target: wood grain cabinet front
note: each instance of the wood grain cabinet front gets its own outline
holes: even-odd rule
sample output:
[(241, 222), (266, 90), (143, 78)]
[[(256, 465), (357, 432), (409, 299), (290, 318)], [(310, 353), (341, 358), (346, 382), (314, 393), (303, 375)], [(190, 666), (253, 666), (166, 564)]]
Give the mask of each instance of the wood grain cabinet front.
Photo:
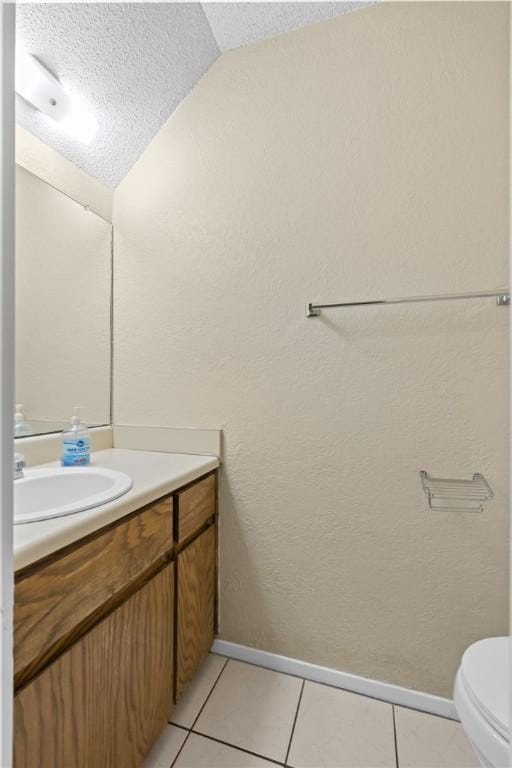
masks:
[(175, 679), (175, 697), (177, 702), (210, 649), (214, 636), (216, 577), (216, 526), (212, 525), (208, 528), (181, 552), (177, 558), (176, 664)]
[(16, 695), (14, 705), (14, 768), (141, 768), (147, 753), (165, 725), (172, 706), (173, 642), (172, 622), (173, 608), (173, 565), (169, 564), (107, 617), (86, 634)]
[(136, 581), (144, 577), (144, 573), (173, 550), (172, 520), (173, 498), (167, 497), (70, 548), (16, 577), (14, 615), (14, 654), (15, 688), (23, 684), (49, 660), (99, 618), (108, 602), (120, 595)]
[(181, 696), (210, 649), (214, 635), (216, 619), (217, 542), (217, 475), (216, 471), (162, 499), (139, 510), (16, 574), (14, 620), (15, 697), (14, 702), (14, 768), (139, 768), (170, 716), (173, 701)]
[(216, 491), (217, 473), (215, 472), (189, 487), (177, 493), (175, 497), (175, 539), (179, 544), (183, 544), (197, 533), (216, 513), (216, 503), (217, 495)]

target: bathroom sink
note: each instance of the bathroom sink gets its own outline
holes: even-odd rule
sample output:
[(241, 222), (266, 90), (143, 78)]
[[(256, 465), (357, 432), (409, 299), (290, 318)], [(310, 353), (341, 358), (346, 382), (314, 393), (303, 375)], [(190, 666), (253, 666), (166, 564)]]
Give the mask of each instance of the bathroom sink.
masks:
[(125, 494), (132, 486), (132, 478), (121, 472), (104, 468), (88, 467), (59, 467), (42, 469), (25, 469), (24, 477), (14, 481), (14, 524), (19, 524), (44, 520), (80, 512), (104, 504)]

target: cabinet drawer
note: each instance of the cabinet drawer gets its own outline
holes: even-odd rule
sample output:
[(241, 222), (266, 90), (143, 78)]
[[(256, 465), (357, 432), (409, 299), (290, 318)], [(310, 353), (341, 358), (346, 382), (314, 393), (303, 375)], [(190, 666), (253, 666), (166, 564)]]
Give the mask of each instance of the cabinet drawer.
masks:
[(172, 549), (172, 518), (173, 502), (171, 496), (156, 503), (137, 514), (91, 537), (82, 544), (59, 555), (53, 560), (42, 563), (41, 567), (20, 576), (15, 584), (14, 627), (14, 656), (15, 688), (27, 681), (34, 672), (101, 615), (106, 605)]
[(197, 532), (205, 522), (215, 514), (216, 510), (216, 472), (185, 490), (176, 494), (177, 498), (177, 509), (175, 538), (177, 542), (181, 543)]
[(168, 720), (172, 703), (172, 663), (173, 637), (171, 616), (173, 609), (173, 564), (165, 567), (143, 587), (51, 664), (16, 696), (14, 702), (14, 768), (140, 768), (149, 750)]

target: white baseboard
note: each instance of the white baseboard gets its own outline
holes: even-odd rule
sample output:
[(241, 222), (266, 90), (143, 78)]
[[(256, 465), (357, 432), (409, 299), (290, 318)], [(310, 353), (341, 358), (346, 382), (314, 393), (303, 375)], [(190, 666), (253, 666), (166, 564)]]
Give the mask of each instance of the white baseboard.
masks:
[(402, 706), (422, 711), (439, 716), (455, 720), (459, 719), (452, 700), (427, 693), (313, 664), (222, 640), (216, 639), (212, 647), (212, 652), (269, 669), (303, 678)]

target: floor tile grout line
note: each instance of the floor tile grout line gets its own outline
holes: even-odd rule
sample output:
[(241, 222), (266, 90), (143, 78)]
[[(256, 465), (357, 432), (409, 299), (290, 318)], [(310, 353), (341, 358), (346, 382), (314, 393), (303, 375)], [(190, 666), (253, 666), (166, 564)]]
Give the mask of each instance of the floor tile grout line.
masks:
[(391, 706), (409, 710), (409, 711), (418, 712), (427, 716), (440, 719), (445, 720), (449, 722), (460, 723), (460, 720), (440, 714), (416, 707), (409, 706), (404, 704), (400, 704), (387, 701), (383, 699), (376, 699), (385, 703), (389, 703)]
[(191, 730), (195, 724), (203, 709), (206, 704), (208, 699), (217, 683), (225, 668), (229, 659), (228, 657), (221, 657), (225, 659), (224, 663), (213, 684), (197, 715), (190, 726), (185, 726), (176, 722), (172, 720), (168, 720), (168, 724), (177, 727), (187, 730)]
[(229, 658), (226, 658), (226, 660), (222, 667), (211, 688), (199, 711), (194, 720), (190, 728), (192, 731), (208, 702), (217, 684), (221, 677), (229, 662)]
[[(330, 683), (323, 682), (310, 678), (304, 678), (297, 674), (281, 671), (259, 663), (247, 661), (229, 656), (224, 658), (254, 667), (271, 671), (283, 675), (333, 689), (343, 691), (347, 693), (388, 704), (391, 706), (397, 706), (424, 714), (453, 722), (461, 722), (454, 718), (409, 705), (395, 703), (390, 700), (353, 690)], [(214, 655), (222, 656), (221, 654), (215, 653)]]
[(171, 763), (169, 768), (173, 768), (174, 764), (175, 765), (189, 738), (192, 731), (188, 731), (186, 736), (182, 744), (175, 757)]
[(392, 704), (392, 718), (393, 726), (394, 742), (395, 756), (396, 768), (399, 768), (398, 745), (397, 736), (396, 721), (395, 710), (395, 706), (396, 705)]
[(202, 732), (193, 730), (190, 733), (210, 740), (223, 745), (237, 750), (271, 763), (285, 768), (285, 764), (267, 756), (250, 750), (246, 748), (239, 746)]
[(185, 726), (172, 722), (173, 721), (168, 721), (168, 725), (178, 728), (185, 731), (190, 732), (191, 729)]
[[(187, 732), (184, 741), (170, 767), (173, 768), (191, 733), (235, 749), (284, 768), (289, 768), (288, 763), (289, 758), (306, 682), (310, 682), (340, 691), (386, 703), (391, 706), (392, 714), (395, 761), (396, 768), (400, 768), (396, 716), (396, 706), (406, 709), (419, 712), (429, 716), (455, 722), (451, 718), (420, 710), (380, 699), (326, 683), (320, 683), (285, 672), (277, 673), (298, 679), (302, 682), (285, 759), (281, 762), (275, 759), (202, 732), (195, 729), (197, 723), (224, 672), (230, 661), (240, 661), (231, 657), (218, 654), (212, 654), (223, 658), (224, 662), (211, 688), (191, 726), (184, 726), (169, 720), (169, 724)], [(241, 662), (250, 666), (277, 672), (261, 665), (248, 662)]]
[(295, 714), (293, 722), (289, 741), (285, 759), (285, 765), (287, 765), (290, 751), (297, 721), (300, 707), (301, 703), (306, 680), (303, 679), (301, 688), (298, 700)]

